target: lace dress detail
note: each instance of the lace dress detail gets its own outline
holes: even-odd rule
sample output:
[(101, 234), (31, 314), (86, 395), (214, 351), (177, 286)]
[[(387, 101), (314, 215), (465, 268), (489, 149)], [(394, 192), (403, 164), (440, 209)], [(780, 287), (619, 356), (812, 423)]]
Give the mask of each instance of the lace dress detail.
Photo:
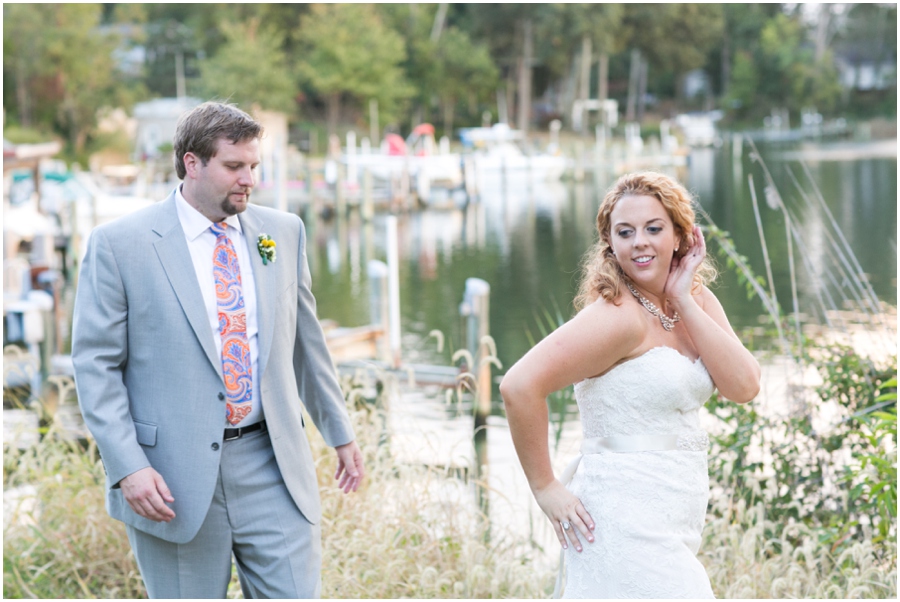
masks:
[(570, 546), (566, 553), (566, 577), (564, 598), (714, 598), (708, 576), (697, 558), (709, 495), (707, 456), (708, 437), (699, 425), (699, 409), (713, 393), (713, 383), (701, 360), (692, 361), (671, 347), (658, 347), (615, 367), (604, 375), (576, 383), (575, 390), (585, 438), (636, 435), (678, 434), (677, 450), (621, 453), (607, 452), (585, 455), (568, 489), (578, 496), (596, 523), (594, 544), (584, 542), (581, 554)]

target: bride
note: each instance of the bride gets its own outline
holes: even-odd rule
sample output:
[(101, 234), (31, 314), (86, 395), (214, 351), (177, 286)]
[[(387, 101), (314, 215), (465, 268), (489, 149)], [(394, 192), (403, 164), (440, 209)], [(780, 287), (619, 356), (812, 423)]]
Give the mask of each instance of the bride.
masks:
[[(697, 557), (708, 500), (707, 439), (699, 424), (699, 409), (715, 389), (738, 404), (752, 400), (759, 391), (760, 367), (734, 333), (716, 296), (704, 285), (716, 274), (707, 261), (704, 239), (694, 220), (691, 195), (678, 183), (666, 175), (648, 172), (622, 176), (605, 196), (597, 216), (598, 243), (587, 253), (577, 302), (578, 315), (536, 345), (508, 371), (500, 387), (515, 447), (535, 498), (553, 525), (565, 555), (567, 598), (713, 598), (707, 574)], [(582, 455), (567, 472), (575, 474), (569, 485), (554, 477), (549, 456), (547, 395), (574, 383), (583, 429)]]

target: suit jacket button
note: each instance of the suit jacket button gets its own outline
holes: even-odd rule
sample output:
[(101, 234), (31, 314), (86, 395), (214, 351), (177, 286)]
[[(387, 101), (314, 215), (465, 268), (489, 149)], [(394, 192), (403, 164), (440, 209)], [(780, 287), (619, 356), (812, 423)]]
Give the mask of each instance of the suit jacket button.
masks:
[(225, 400), (225, 394), (221, 392), (218, 393), (218, 398), (220, 401)]
[(212, 443), (211, 448), (213, 451), (217, 451), (219, 448), (219, 444), (217, 443)]

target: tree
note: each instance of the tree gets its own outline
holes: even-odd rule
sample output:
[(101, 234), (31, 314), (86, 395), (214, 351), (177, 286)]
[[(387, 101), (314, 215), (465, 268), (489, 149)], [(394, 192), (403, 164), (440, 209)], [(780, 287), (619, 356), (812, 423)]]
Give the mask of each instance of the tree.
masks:
[[(724, 29), (721, 42), (711, 50), (707, 65), (714, 87), (725, 101), (725, 108), (733, 108), (730, 103), (735, 98), (730, 89), (733, 70), (737, 70), (739, 61), (752, 61), (759, 48), (760, 32), (768, 20), (781, 11), (781, 6), (777, 4), (723, 4)], [(748, 73), (746, 64), (741, 67), (744, 71), (743, 79)], [(748, 66), (756, 70), (752, 64)]]
[(439, 95), (443, 110), (443, 123), (445, 134), (452, 132), (455, 107), (463, 94), (471, 94), (478, 98), (489, 97), (495, 88), (498, 72), (485, 45), (473, 43), (467, 34), (455, 27), (450, 27), (433, 46), (435, 68), (431, 76), (432, 89)]
[(297, 87), (294, 75), (288, 65), (286, 55), (282, 48), (284, 35), (270, 27), (260, 27), (260, 18), (256, 17), (244, 22), (221, 22), (220, 27), (226, 41), (212, 57), (199, 62), (201, 76), (197, 87), (204, 98), (216, 97), (233, 102), (247, 109), (257, 103), (261, 108), (292, 113), (296, 106)]
[[(722, 4), (625, 4), (623, 19), (623, 34), (629, 47), (638, 51), (639, 55), (633, 55), (640, 61), (642, 56), (657, 70), (672, 72), (676, 77), (676, 97), (683, 98), (682, 77), (688, 71), (705, 66), (709, 51), (721, 40), (724, 30), (724, 20)], [(643, 94), (630, 94), (639, 100), (643, 101)]]
[(820, 59), (816, 60), (814, 46), (806, 39), (806, 32), (799, 18), (780, 13), (768, 21), (760, 35), (761, 54), (768, 69), (767, 78), (770, 83), (767, 90), (775, 101), (793, 111), (798, 111), (807, 106), (814, 106), (818, 109), (829, 112), (840, 98), (841, 90), (830, 51), (825, 51)]
[(297, 39), (301, 48), (298, 69), (302, 79), (326, 100), (328, 130), (330, 134), (336, 133), (342, 99), (345, 95), (360, 104), (374, 98), (378, 101), (381, 114), (389, 117), (396, 112), (399, 102), (411, 95), (412, 91), (406, 82), (401, 65), (405, 58), (403, 39), (395, 32), (384, 25), (373, 5), (357, 4), (312, 5), (308, 15), (301, 18)]
[[(593, 62), (594, 51), (596, 50), (598, 59), (598, 83), (597, 98), (607, 99), (608, 55), (621, 49), (624, 41), (618, 33), (621, 29), (623, 10), (622, 5), (612, 4), (568, 4), (561, 6), (555, 21), (557, 27), (561, 27), (567, 39), (571, 41), (567, 48), (572, 59), (573, 66), (578, 63), (577, 94), (572, 97), (585, 102), (590, 96), (590, 72)], [(582, 121), (582, 129), (587, 124)]]
[(14, 74), (17, 102), (16, 117), (23, 122), (49, 125), (67, 139), (69, 150), (78, 155), (84, 154), (86, 145), (96, 126), (98, 109), (105, 106), (128, 106), (141, 91), (141, 87), (118, 69), (114, 56), (122, 40), (116, 33), (101, 28), (102, 6), (97, 4), (22, 4), (4, 6), (4, 72)]

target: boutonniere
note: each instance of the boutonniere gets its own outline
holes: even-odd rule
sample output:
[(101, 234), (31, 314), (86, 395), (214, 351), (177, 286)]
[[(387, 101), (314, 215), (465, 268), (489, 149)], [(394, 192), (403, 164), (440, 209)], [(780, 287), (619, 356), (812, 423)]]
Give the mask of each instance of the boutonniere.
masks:
[(257, 246), (264, 265), (270, 262), (274, 263), (276, 259), (276, 242), (271, 237), (264, 233), (261, 233), (258, 238), (258, 242)]

